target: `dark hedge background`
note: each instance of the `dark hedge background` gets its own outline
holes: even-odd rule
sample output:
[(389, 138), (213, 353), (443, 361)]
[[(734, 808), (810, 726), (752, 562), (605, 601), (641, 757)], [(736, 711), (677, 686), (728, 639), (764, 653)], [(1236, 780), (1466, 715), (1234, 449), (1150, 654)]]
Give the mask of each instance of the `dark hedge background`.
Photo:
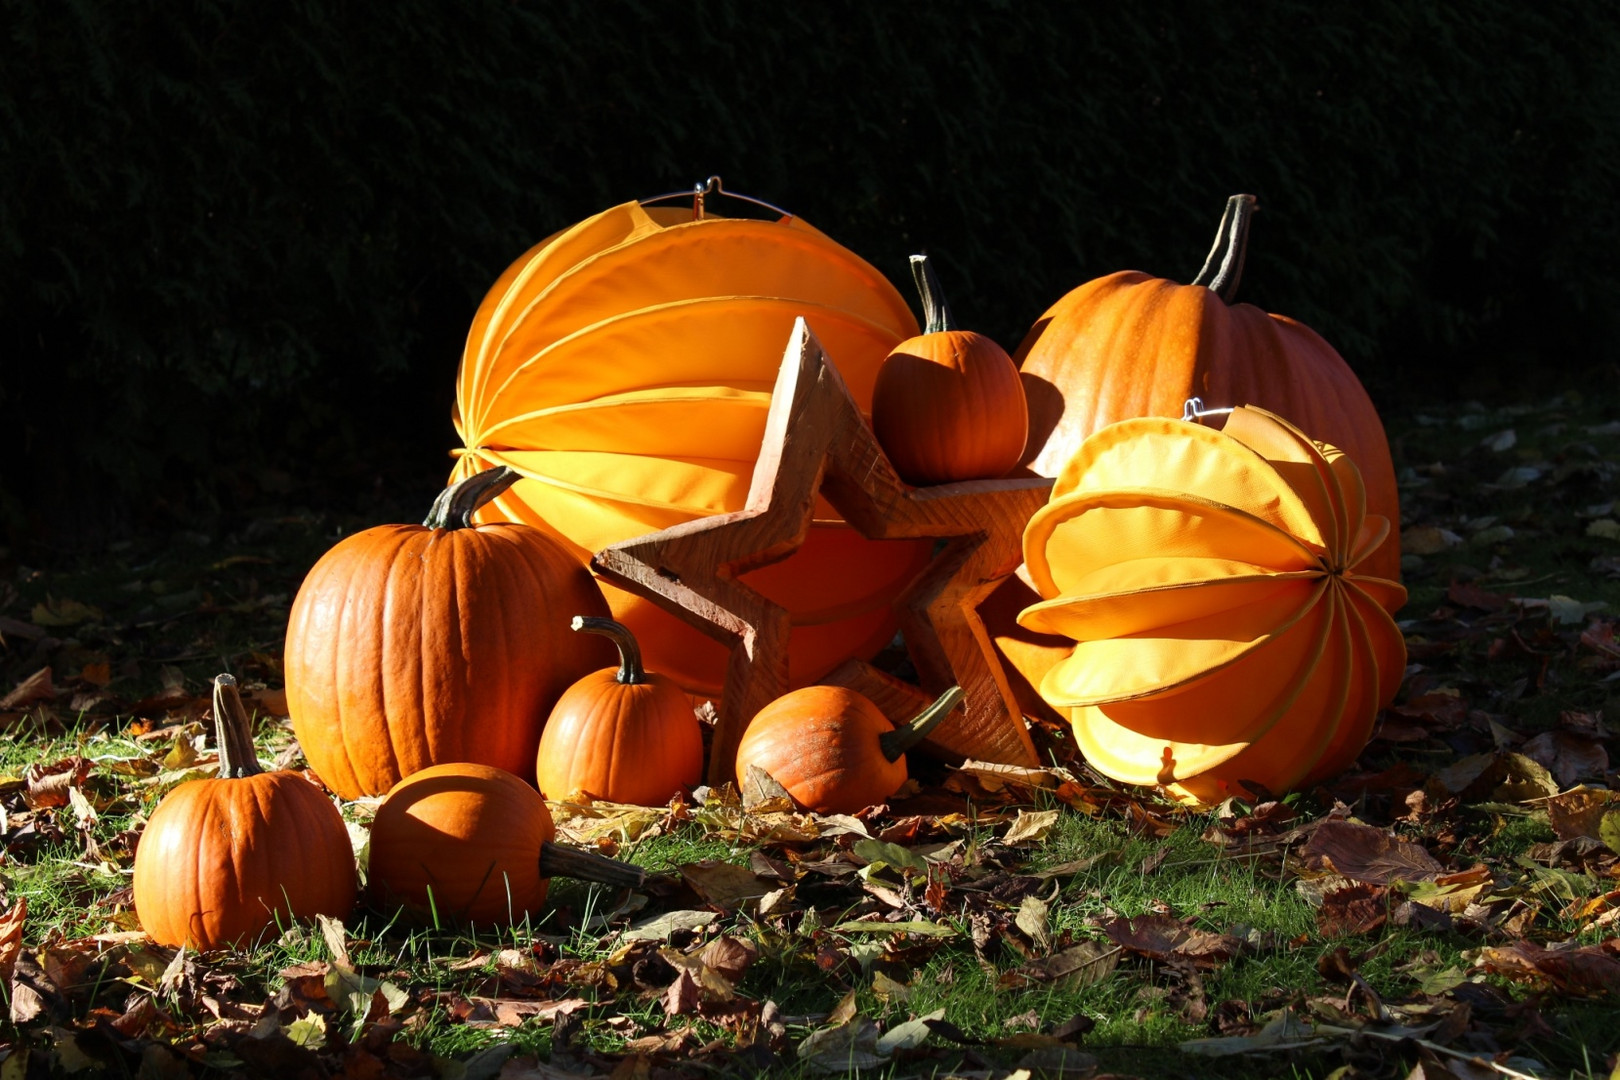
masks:
[(1227, 195), (1250, 190), (1261, 200), (1243, 298), (1303, 319), (1336, 343), (1386, 409), (1458, 395), (1513, 396), (1562, 380), (1616, 387), (1620, 18), (1609, 3), (1414, 0), (1141, 6), (1117, 13), (1067, 0), (999, 2), (631, 3), (590, 0), (255, 4), (239, 0), (0, 0), (5, 43), (0, 78), (0, 518), (12, 546), (95, 545), (131, 529), (205, 527), (281, 503), (330, 504), (386, 488), (425, 504), (447, 471), (453, 377), (470, 314), (498, 271), (536, 239), (608, 205), (722, 175), (728, 187), (787, 206), (905, 282), (905, 255), (926, 246), (942, 267), (957, 317), (1012, 347), (1046, 305), (1085, 279), (1128, 266), (1187, 281), (1201, 263)]

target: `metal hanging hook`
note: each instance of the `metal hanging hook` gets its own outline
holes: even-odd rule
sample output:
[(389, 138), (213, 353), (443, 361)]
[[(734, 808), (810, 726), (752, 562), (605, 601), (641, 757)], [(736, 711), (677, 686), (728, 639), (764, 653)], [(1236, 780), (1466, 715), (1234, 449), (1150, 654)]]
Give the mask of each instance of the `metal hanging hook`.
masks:
[(707, 180), (693, 185), (691, 189), (672, 192), (639, 200), (641, 205), (688, 197), (693, 198), (693, 221), (703, 220), (706, 212), (706, 200), (708, 196), (722, 196), (753, 204), (768, 210), (785, 219), (794, 217), (792, 213), (761, 199), (725, 190), (720, 175), (711, 175)]
[(1228, 415), (1235, 410), (1230, 407), (1223, 408), (1205, 409), (1203, 400), (1199, 397), (1195, 396), (1185, 400), (1181, 418), (1182, 422), (1194, 422), (1210, 416), (1221, 416)]

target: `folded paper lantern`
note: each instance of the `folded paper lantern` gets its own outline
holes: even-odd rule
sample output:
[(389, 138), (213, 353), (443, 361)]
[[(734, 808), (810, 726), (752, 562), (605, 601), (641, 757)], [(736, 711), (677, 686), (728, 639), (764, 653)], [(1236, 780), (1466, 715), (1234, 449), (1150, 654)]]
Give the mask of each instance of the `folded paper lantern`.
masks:
[[(914, 316), (893, 286), (868, 263), (797, 218), (762, 220), (716, 217), (695, 209), (645, 206), (632, 202), (605, 211), (541, 242), (501, 275), (476, 314), (459, 372), (455, 425), (464, 443), (453, 478), (504, 464), (524, 478), (482, 511), (480, 520), (514, 519), (546, 528), (584, 561), (612, 543), (702, 517), (743, 509), (759, 452), (774, 378), (797, 315), (807, 318), (863, 410), (869, 411), (877, 368), (895, 344), (919, 332)], [(792, 612), (791, 675), (794, 685), (809, 684), (850, 656), (872, 656), (896, 631), (889, 603), (929, 559), (928, 543), (866, 541), (824, 505), (802, 549), (786, 560), (745, 575), (748, 584)], [(640, 640), (648, 662), (694, 694), (719, 695), (727, 656), (724, 648), (650, 603), (603, 582), (612, 613)]]
[(1390, 615), (1406, 597), (1399, 583), (1359, 573), (1359, 566), (1382, 542), (1390, 523), (1366, 512), (1360, 473), (1349, 458), (1263, 409), (1233, 409), (1222, 431), (1164, 417), (1127, 420), (1102, 429), (1083, 442), (1056, 479), (1051, 500), (1030, 521), (1024, 537), (1026, 566), (1042, 600), (1019, 614), (1021, 626), (1075, 641), (1073, 652), (1046, 672), (1039, 690), (1047, 702), (1068, 716), (1080, 748), (1094, 767), (1123, 782), (1160, 785), (1177, 798), (1206, 805), (1259, 786), (1274, 794), (1333, 775), (1351, 763), (1366, 743), (1378, 709), (1393, 699), (1405, 668), (1405, 641)]

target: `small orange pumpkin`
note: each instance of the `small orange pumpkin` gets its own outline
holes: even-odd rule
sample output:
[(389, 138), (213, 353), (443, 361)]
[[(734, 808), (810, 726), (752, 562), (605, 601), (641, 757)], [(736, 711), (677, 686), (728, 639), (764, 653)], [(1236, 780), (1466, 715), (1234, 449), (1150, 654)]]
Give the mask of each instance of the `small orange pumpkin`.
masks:
[(601, 617), (575, 617), (570, 625), (577, 631), (605, 636), (617, 646), (621, 659), (617, 669), (605, 668), (584, 677), (565, 691), (552, 711), (541, 738), (537, 759), (537, 778), (541, 792), (551, 798), (563, 798), (579, 790), (596, 799), (641, 805), (662, 805), (679, 789), (690, 789), (700, 781), (703, 762), (702, 732), (688, 697), (670, 677), (645, 671), (636, 639), (623, 624)]
[(817, 685), (794, 690), (764, 707), (750, 723), (737, 749), (736, 770), (739, 785), (745, 784), (750, 766), (770, 774), (802, 807), (817, 813), (852, 813), (890, 798), (905, 784), (908, 774), (904, 756), (959, 704), (964, 694), (960, 687), (952, 687), (909, 723), (897, 729), (866, 696), (845, 687)]
[(148, 822), (137, 847), (133, 877), (134, 902), (143, 928), (156, 943), (202, 950), (250, 944), (290, 919), (345, 915), (354, 906), (356, 891), (355, 861), (347, 830), (336, 808), (319, 787), (297, 772), (263, 772), (257, 764), (247, 715), (231, 675), (216, 676), (213, 693), (219, 777), (184, 782), (166, 795)]
[(613, 652), (604, 641), (567, 630), (567, 619), (577, 612), (606, 616), (609, 608), (590, 574), (541, 529), (513, 522), (470, 526), (471, 513), (519, 478), (513, 470), (490, 470), (442, 491), (424, 525), (383, 525), (349, 536), (321, 557), (302, 583), (291, 610), (285, 648), (285, 687), (294, 730), (315, 773), (338, 794), (349, 799), (386, 792), (402, 778), (430, 765), (469, 760), (524, 774), (531, 770), (546, 715), (571, 682), (610, 661)]
[(1000, 346), (984, 334), (955, 329), (936, 275), (925, 254), (910, 257), (925, 315), (925, 331), (900, 343), (889, 353), (878, 372), (872, 400), (872, 423), (876, 435), (899, 475), (909, 483), (923, 485), (1000, 477), (1017, 465), (1027, 438), (1028, 412), (1017, 366)]
[(538, 913), (546, 897), (551, 876), (571, 876), (624, 887), (640, 886), (646, 876), (639, 868), (553, 843), (554, 823), (542, 797), (524, 781), (506, 771), (475, 763), (446, 763), (415, 772), (392, 789), (377, 810), (370, 834), (367, 897), (380, 911), (401, 907), (410, 915), (437, 926), (451, 923), (506, 926)]

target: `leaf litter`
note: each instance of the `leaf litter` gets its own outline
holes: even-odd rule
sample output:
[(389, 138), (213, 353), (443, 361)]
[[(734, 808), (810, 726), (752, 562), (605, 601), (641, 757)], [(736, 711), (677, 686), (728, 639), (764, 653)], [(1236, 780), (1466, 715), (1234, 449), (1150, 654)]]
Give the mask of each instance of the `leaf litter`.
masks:
[[(902, 797), (852, 816), (803, 814), (765, 777), (644, 808), (576, 798), (552, 804), (561, 840), (656, 866), (646, 888), (625, 894), (561, 887), (544, 923), (504, 933), (404, 933), (373, 912), (286, 930), (247, 954), (195, 954), (146, 942), (129, 904), (127, 872), (145, 815), (172, 785), (210, 771), (205, 677), (222, 656), (240, 673), (265, 757), (301, 765), (285, 716), (277, 644), (301, 560), (244, 550), (134, 589), (94, 590), (63, 573), (0, 586), (0, 724), (52, 749), (0, 777), (0, 967), (11, 1019), (0, 1069), (181, 1075), (208, 1069), (265, 1076), (650, 1077), (756, 1071), (786, 1064), (837, 1075), (858, 1068), (990, 1078), (1131, 1073), (1145, 1051), (1119, 1050), (1158, 1022), (1157, 1051), (1255, 1076), (1274, 1075), (1278, 1055), (1310, 1054), (1344, 1076), (1545, 1076), (1585, 1007), (1612, 1012), (1620, 986), (1620, 805), (1608, 722), (1620, 687), (1620, 535), (1608, 530), (1620, 460), (1563, 399), (1496, 417), (1482, 442), (1475, 411), (1392, 424), (1401, 460), (1409, 667), (1402, 691), (1353, 769), (1310, 792), (1193, 813), (1091, 774), (1060, 727), (1034, 722), (1047, 767), (924, 763)], [(1236, 869), (1304, 904), (1304, 921), (1255, 928), (1191, 888), (1200, 873)], [(1585, 1029), (1609, 1041), (1586, 1066), (1591, 1076), (1614, 1068), (1615, 1033)], [(360, 847), (369, 806), (346, 807)], [(1109, 885), (1135, 878), (1130, 907)]]

